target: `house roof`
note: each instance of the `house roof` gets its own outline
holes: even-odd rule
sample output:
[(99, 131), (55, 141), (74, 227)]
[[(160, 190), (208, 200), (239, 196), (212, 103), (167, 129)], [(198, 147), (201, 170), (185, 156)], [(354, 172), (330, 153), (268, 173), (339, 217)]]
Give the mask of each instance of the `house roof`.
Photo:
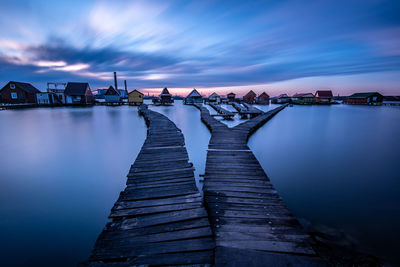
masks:
[(209, 98), (214, 97), (220, 97), (217, 93), (213, 92), (209, 97)]
[(350, 96), (350, 98), (364, 98), (369, 97), (375, 95), (381, 95), (380, 93), (376, 92), (368, 92), (364, 93), (356, 93)]
[(251, 95), (256, 96), (256, 93), (254, 91), (251, 90), (243, 97), (247, 97)]
[(310, 93), (297, 93), (292, 96), (294, 97), (314, 97), (314, 94)]
[(280, 98), (287, 98), (290, 97), (286, 94), (281, 94), (277, 97)]
[(227, 96), (236, 96), (236, 94), (232, 92), (230, 93), (228, 93)]
[(195, 89), (194, 89), (190, 92), (192, 93), (189, 93), (187, 97), (202, 97), (199, 92)]
[(117, 90), (112, 86), (110, 86), (104, 94), (105, 95), (120, 95), (119, 91)]
[(89, 86), (89, 84), (87, 83), (72, 82), (68, 82), (66, 87), (65, 92), (64, 90), (65, 95), (85, 95), (86, 91), (86, 90)]
[(143, 93), (135, 89), (135, 90), (132, 91), (128, 93), (128, 95), (132, 93), (136, 92), (142, 95), (145, 95)]
[(19, 82), (13, 81), (8, 82), (11, 83), (15, 84), (15, 86), (26, 92), (31, 93), (38, 93), (42, 92), (40, 91), (29, 83)]
[(259, 97), (266, 96), (270, 97), (269, 96), (266, 92), (264, 92), (260, 94)]
[(169, 89), (165, 88), (162, 90), (162, 94), (161, 92), (160, 96), (165, 95), (163, 96), (167, 95), (171, 95), (168, 90)]
[(317, 90), (315, 94), (316, 96), (318, 95), (320, 97), (333, 97), (332, 91), (330, 90), (318, 90), (318, 92)]

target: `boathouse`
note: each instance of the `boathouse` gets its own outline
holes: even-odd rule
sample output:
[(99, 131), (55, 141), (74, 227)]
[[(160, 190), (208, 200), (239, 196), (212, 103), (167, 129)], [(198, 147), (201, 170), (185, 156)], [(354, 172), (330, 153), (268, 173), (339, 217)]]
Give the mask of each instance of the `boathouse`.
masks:
[(184, 99), (184, 104), (188, 104), (201, 103), (203, 102), (203, 98), (199, 92), (195, 89), (193, 89)]
[(374, 105), (382, 103), (384, 96), (377, 92), (367, 92), (365, 93), (356, 93), (343, 100), (343, 103), (348, 104), (353, 104), (370, 105)]
[(64, 92), (65, 94), (66, 104), (73, 105), (89, 105), (94, 103), (94, 97), (88, 83), (70, 82), (68, 82)]
[(236, 94), (235, 95), (232, 91), (231, 93), (227, 94), (227, 99), (228, 103), (234, 103), (235, 102), (235, 98)]
[(310, 93), (296, 93), (296, 94), (292, 96), (292, 103), (296, 104), (305, 105), (310, 105), (315, 104), (315, 98), (314, 94)]
[(213, 92), (209, 97), (208, 100), (210, 103), (214, 103), (217, 104), (221, 103), (221, 98), (217, 93)]
[(269, 104), (270, 97), (269, 96), (266, 92), (264, 92), (258, 96), (257, 99), (257, 104), (261, 104), (266, 105), (264, 104)]
[(104, 94), (104, 98), (106, 103), (120, 103), (121, 101), (121, 96), (119, 92), (112, 86), (110, 86)]
[(128, 93), (128, 99), (129, 105), (139, 105), (143, 103), (143, 100), (144, 94), (139, 91), (135, 89), (135, 90), (132, 91)]
[(164, 88), (162, 91), (162, 92), (159, 97), (159, 98), (161, 105), (172, 105), (174, 101), (172, 98), (172, 96), (169, 92), (167, 88)]
[(332, 91), (330, 90), (317, 90), (315, 94), (315, 98), (316, 104), (330, 104), (332, 103), (333, 95)]
[(36, 93), (42, 93), (36, 88), (29, 83), (18, 82), (14, 81), (9, 81), (0, 91), (0, 103), (15, 104), (22, 104), (26, 103), (35, 104), (37, 103)]
[(243, 95), (243, 102), (250, 104), (252, 104), (256, 103), (256, 93), (254, 91), (250, 90), (244, 97)]
[(36, 94), (37, 104), (40, 105), (51, 106), (62, 105), (64, 104), (62, 100), (59, 95), (53, 92), (41, 92)]
[(291, 99), (287, 94), (280, 94), (280, 95), (272, 100), (272, 103), (277, 104), (281, 104), (288, 103), (292, 100)]

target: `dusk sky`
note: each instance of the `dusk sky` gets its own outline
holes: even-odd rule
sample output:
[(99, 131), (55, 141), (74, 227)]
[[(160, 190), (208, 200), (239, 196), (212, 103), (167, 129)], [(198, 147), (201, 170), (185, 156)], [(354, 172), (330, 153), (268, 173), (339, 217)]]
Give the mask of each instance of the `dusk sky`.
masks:
[(198, 88), (205, 96), (214, 91), (225, 94), (232, 90), (240, 95), (252, 88), (258, 93), (265, 91), (272, 96), (282, 93), (313, 92), (319, 89), (332, 89), (334, 94), (347, 95), (357, 91), (378, 91), (386, 95), (400, 95), (400, 1), (367, 0), (303, 1), (205, 1), (96, 1), (0, 0), (0, 88), (10, 80), (29, 82), (44, 92), (47, 82), (61, 82), (76, 81), (89, 82), (93, 90), (113, 84), (112, 71), (118, 71), (120, 87), (126, 78), (130, 90), (136, 88), (148, 92), (159, 93), (162, 87), (174, 88), (171, 93), (184, 94), (193, 87)]

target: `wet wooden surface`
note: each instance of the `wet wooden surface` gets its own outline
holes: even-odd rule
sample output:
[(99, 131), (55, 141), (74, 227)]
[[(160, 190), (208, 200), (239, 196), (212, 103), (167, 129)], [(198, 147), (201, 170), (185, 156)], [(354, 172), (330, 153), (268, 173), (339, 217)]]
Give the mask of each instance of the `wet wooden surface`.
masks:
[(262, 114), (235, 127), (229, 128), (224, 124), (210, 116), (209, 111), (200, 105), (195, 105), (200, 111), (202, 120), (212, 133), (208, 149), (204, 179), (204, 197), (216, 243), (215, 266), (314, 266), (324, 265), (315, 254), (309, 243), (309, 238), (295, 217), (288, 209), (247, 144), (247, 139), (252, 133), (286, 106), (282, 106)]
[(88, 262), (82, 264), (88, 266), (110, 266), (199, 265), (203, 266), (214, 263), (214, 252), (215, 244), (206, 210), (203, 205), (203, 200), (196, 186), (192, 164), (188, 162), (188, 156), (185, 146), (183, 135), (173, 122), (159, 113), (149, 110), (146, 105), (141, 105), (139, 110), (145, 119), (148, 126), (148, 134), (140, 153), (129, 171), (126, 189), (120, 195), (109, 216), (112, 220), (105, 228), (98, 238)]

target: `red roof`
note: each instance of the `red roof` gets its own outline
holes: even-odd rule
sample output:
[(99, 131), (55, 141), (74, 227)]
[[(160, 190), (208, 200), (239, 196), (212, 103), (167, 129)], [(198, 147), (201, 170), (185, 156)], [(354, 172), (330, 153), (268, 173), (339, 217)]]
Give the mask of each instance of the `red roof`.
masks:
[(330, 90), (318, 90), (315, 95), (319, 97), (333, 97), (332, 91)]
[(256, 96), (255, 92), (251, 90), (243, 97), (252, 97)]

